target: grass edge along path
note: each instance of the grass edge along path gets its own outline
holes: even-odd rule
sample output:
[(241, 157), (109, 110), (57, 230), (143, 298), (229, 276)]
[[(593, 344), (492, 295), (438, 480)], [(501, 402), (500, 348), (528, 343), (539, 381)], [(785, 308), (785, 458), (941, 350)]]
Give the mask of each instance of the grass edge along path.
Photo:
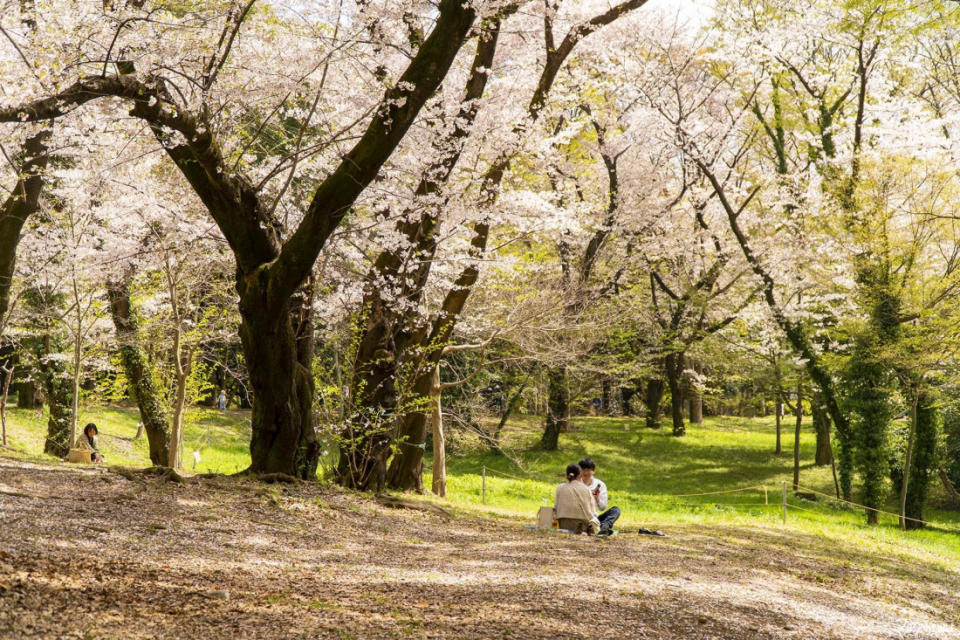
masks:
[[(800, 476), (803, 490), (820, 493), (824, 500), (813, 502), (794, 496), (788, 485), (788, 519), (784, 528), (781, 503), (783, 482), (792, 481), (792, 459), (785, 451), (791, 444), (784, 433), (784, 455), (773, 455), (774, 432), (771, 419), (708, 418), (703, 426), (689, 425), (686, 438), (672, 438), (666, 430), (656, 432), (642, 428), (636, 419), (576, 417), (577, 430), (562, 434), (560, 451), (547, 453), (535, 449), (541, 423), (537, 417), (524, 416), (510, 422), (504, 434), (505, 456), (492, 453), (478, 438), (460, 434), (452, 438), (448, 460), (448, 498), (418, 497), (478, 517), (506, 517), (520, 525), (534, 523), (538, 507), (552, 504), (555, 487), (562, 481), (558, 469), (589, 454), (595, 459), (610, 491), (610, 502), (624, 509), (618, 528), (627, 532), (641, 526), (658, 529), (690, 525), (760, 527), (774, 531), (801, 531), (835, 539), (859, 540), (887, 553), (900, 553), (905, 546), (946, 566), (960, 566), (960, 513), (929, 508), (926, 515), (935, 528), (901, 533), (896, 515), (882, 515), (880, 526), (866, 527), (862, 509), (836, 503), (827, 493), (832, 490), (829, 467), (817, 468), (805, 461)], [(249, 426), (246, 412), (197, 409), (188, 422), (184, 448), (187, 471), (233, 473), (248, 465)], [(85, 409), (81, 424), (91, 420), (100, 424), (108, 465), (149, 466), (145, 440), (135, 441), (137, 410), (123, 407), (93, 407)], [(8, 407), (8, 433), (15, 448), (28, 451), (41, 449), (46, 419), (31, 412)], [(813, 460), (814, 436), (808, 426), (801, 438), (801, 460)], [(11, 456), (50, 462), (49, 456), (15, 453)], [(201, 463), (193, 466), (192, 450), (201, 450)], [(485, 504), (483, 496), (482, 467), (487, 468)], [(430, 487), (430, 473), (425, 473), (424, 486)], [(431, 468), (429, 455), (423, 466)]]

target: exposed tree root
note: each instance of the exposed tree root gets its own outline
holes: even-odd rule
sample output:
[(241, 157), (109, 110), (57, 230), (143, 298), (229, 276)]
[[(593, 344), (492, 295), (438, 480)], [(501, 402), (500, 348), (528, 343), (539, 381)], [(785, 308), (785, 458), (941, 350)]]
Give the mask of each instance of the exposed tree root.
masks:
[(251, 474), (250, 477), (261, 482), (269, 483), (301, 484), (303, 481), (296, 477), (283, 473), (269, 473), (267, 474)]
[(390, 508), (415, 510), (438, 515), (447, 520), (451, 520), (452, 516), (448, 511), (439, 506), (433, 504), (414, 501), (388, 495), (379, 495), (374, 498), (380, 504)]
[(156, 466), (138, 470), (132, 470), (124, 467), (114, 466), (109, 468), (110, 471), (132, 481), (144, 476), (149, 476), (156, 477), (162, 480), (173, 482), (180, 484), (186, 483), (188, 479), (175, 470), (169, 467)]

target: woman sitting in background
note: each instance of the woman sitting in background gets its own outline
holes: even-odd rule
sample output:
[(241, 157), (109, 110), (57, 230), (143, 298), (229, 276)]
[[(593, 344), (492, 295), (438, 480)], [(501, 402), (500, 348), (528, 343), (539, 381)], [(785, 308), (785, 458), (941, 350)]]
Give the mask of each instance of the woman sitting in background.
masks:
[(90, 451), (90, 461), (96, 463), (105, 461), (102, 455), (99, 451), (98, 440), (98, 429), (94, 423), (88, 423), (84, 428), (83, 432), (74, 445), (74, 449), (82, 449)]
[(600, 531), (600, 524), (595, 510), (593, 497), (585, 484), (580, 481), (581, 475), (581, 467), (576, 464), (569, 464), (566, 470), (567, 482), (557, 487), (555, 501), (555, 512), (559, 528), (592, 535)]

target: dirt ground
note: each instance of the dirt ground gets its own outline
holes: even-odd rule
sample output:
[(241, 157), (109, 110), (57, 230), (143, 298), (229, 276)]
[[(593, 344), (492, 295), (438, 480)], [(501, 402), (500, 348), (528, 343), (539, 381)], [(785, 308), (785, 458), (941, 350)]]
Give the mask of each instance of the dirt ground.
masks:
[(747, 528), (687, 527), (670, 530), (666, 539), (624, 534), (608, 540), (525, 530), (519, 522), (497, 519), (446, 519), (440, 514), (383, 507), (366, 498), (318, 486), (281, 487), (231, 479), (214, 479), (177, 484), (154, 478), (127, 479), (105, 468), (43, 466), (0, 458), (0, 635), (1, 639), (64, 638), (133, 640), (143, 638), (228, 639), (361, 638), (727, 639), (746, 638), (960, 638), (960, 570), (886, 559), (796, 533)]

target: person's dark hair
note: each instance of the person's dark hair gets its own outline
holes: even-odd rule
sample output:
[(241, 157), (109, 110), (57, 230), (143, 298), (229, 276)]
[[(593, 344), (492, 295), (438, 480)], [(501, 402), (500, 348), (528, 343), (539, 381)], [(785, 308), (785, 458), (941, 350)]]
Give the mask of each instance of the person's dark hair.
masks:
[(590, 458), (589, 457), (582, 459), (579, 463), (580, 469), (585, 469), (596, 470), (596, 463)]
[(576, 479), (581, 473), (581, 467), (575, 463), (572, 463), (567, 466), (566, 471), (566, 476), (569, 481)]
[(89, 433), (88, 433), (91, 429), (91, 427), (93, 431), (93, 435), (97, 435), (98, 434), (98, 430), (97, 426), (93, 423), (88, 423), (84, 428), (84, 432), (83, 430), (84, 435), (89, 435)]

